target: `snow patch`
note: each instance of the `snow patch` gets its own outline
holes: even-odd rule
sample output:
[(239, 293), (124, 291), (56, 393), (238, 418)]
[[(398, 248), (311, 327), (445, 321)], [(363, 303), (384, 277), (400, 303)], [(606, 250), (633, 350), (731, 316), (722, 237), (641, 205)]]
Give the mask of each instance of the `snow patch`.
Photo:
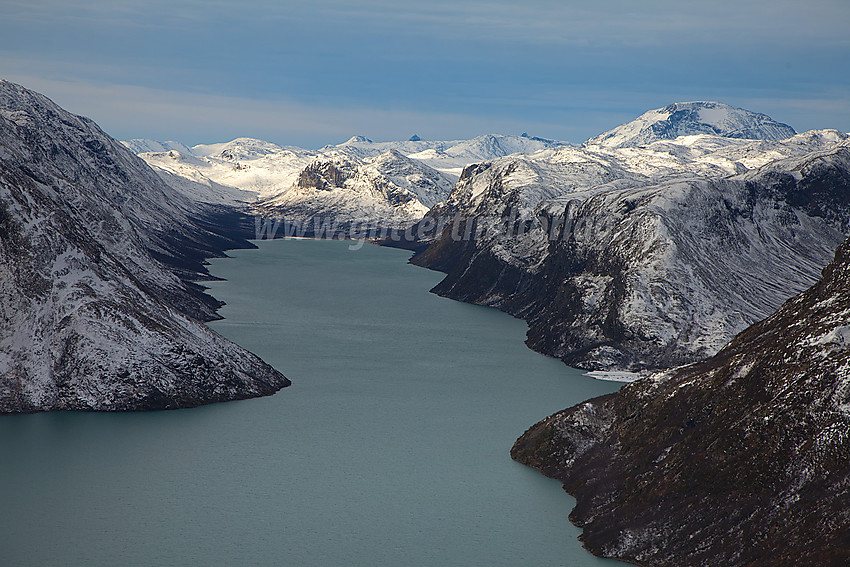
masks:
[(828, 346), (834, 349), (842, 349), (840, 350), (850, 349), (850, 326), (840, 326), (818, 337), (811, 339), (808, 346)]
[(585, 376), (589, 376), (595, 379), (606, 381), (620, 382), (627, 383), (635, 381), (646, 376), (646, 374), (624, 371), (592, 371), (584, 373)]

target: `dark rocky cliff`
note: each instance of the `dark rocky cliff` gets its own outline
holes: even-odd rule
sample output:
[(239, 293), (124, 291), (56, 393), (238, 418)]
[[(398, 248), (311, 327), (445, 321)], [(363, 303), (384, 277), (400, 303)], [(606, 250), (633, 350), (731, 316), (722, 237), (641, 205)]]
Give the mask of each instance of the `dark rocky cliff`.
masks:
[(775, 314), (745, 330), (714, 357), (629, 384), (618, 393), (585, 402), (547, 418), (527, 431), (512, 448), (513, 458), (563, 482), (566, 490), (578, 499), (570, 519), (583, 529), (584, 546), (595, 554), (652, 566), (842, 566), (850, 563), (850, 335), (850, 243), (842, 244), (818, 284), (784, 304)]

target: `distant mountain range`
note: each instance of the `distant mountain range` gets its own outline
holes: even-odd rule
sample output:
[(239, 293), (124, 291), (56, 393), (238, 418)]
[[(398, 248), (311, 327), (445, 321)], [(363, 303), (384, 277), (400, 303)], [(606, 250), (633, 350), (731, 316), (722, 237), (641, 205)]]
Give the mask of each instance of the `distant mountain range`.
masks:
[(123, 143), (148, 162), (166, 182), (192, 199), (234, 206), (250, 204), (247, 210), (264, 217), (285, 217), (287, 222), (297, 224), (300, 235), (348, 235), (353, 230), (408, 225), (421, 218), (433, 206), (446, 198), (463, 167), (472, 162), (557, 146), (558, 142), (525, 136), (502, 136), (486, 135), (470, 140), (448, 141), (424, 141), (420, 139), (394, 142), (375, 142), (356, 135), (344, 143), (311, 150), (289, 146), (283, 147), (260, 140), (240, 138), (230, 142), (189, 147), (177, 142), (161, 142), (137, 139)]

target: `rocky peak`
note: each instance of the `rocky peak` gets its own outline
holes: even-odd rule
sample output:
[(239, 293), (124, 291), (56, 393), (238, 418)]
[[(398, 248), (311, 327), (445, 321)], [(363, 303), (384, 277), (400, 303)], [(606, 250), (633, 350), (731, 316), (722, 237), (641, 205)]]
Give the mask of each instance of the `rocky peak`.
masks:
[(351, 168), (348, 160), (330, 159), (323, 157), (319, 157), (301, 171), (296, 182), (297, 187), (303, 189), (314, 189), (327, 191), (344, 186), (346, 180), (353, 176), (354, 173)]

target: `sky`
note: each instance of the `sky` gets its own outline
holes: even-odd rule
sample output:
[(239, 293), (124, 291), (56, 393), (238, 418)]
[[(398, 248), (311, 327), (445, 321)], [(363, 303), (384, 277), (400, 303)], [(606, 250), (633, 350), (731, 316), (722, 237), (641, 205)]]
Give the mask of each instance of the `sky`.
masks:
[(518, 1), (514, 0), (373, 0), (245, 1), (193, 0), (0, 0), (0, 76), (45, 94), (70, 111), (90, 117), (113, 137), (176, 140), (190, 145), (226, 141), (243, 136), (311, 148), (344, 141), (355, 134), (375, 140), (406, 139), (415, 133), (424, 139), (464, 139), (483, 134), (527, 134), (576, 143), (628, 121), (647, 110), (679, 101), (714, 100), (764, 113), (801, 131), (817, 128), (850, 129), (850, 0), (675, 0)]

